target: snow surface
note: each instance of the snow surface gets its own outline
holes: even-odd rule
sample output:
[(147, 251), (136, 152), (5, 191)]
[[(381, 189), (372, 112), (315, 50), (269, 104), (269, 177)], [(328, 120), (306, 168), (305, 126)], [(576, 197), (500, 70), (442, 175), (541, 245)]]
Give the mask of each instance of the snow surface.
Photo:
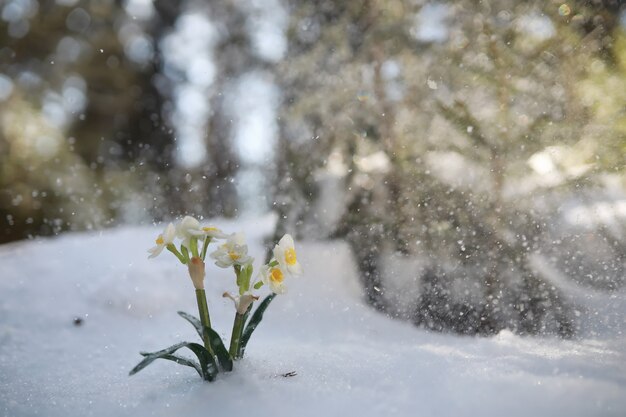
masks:
[[(157, 350), (183, 340), (198, 341), (193, 328), (175, 314), (178, 309), (197, 314), (193, 287), (184, 269), (168, 252), (153, 260), (146, 259), (146, 251), (161, 228), (119, 228), (101, 233), (64, 235), (58, 238), (0, 246), (0, 415), (5, 416), (332, 416), (336, 415), (467, 416), (626, 416), (626, 339), (622, 334), (596, 339), (566, 341), (549, 338), (522, 338), (505, 331), (492, 338), (474, 338), (430, 333), (372, 311), (363, 302), (357, 274), (345, 243), (300, 243), (300, 259), (306, 271), (303, 277), (291, 280), (289, 293), (276, 299), (248, 345), (247, 357), (236, 365), (235, 373), (221, 375), (216, 383), (204, 383), (192, 369), (159, 360), (132, 378), (127, 373), (141, 358), (137, 352)], [(220, 297), (224, 290), (234, 290), (232, 272), (210, 266), (206, 285), (213, 323), (223, 336), (229, 336), (234, 311), (231, 302)], [(272, 228), (272, 218), (222, 223), (227, 231), (245, 230), (251, 243), (251, 253), (262, 257), (261, 240)], [(75, 315), (84, 318), (82, 326), (73, 325)], [(288, 378), (280, 375), (293, 371), (298, 375)]]

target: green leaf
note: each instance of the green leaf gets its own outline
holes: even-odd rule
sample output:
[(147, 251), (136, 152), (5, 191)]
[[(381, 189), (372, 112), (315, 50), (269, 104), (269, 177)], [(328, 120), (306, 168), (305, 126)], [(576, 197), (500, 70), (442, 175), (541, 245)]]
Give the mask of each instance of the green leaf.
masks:
[(203, 377), (202, 370), (199, 364), (192, 360), (187, 359), (183, 357), (171, 354), (164, 354), (158, 358), (172, 361), (182, 365), (194, 368), (202, 378)]
[(183, 318), (193, 325), (201, 339), (202, 340), (204, 340), (203, 331), (203, 326), (200, 320), (194, 316), (185, 312), (181, 311), (176, 312)]
[(233, 362), (231, 357), (228, 351), (225, 347), (221, 338), (218, 333), (209, 327), (205, 327), (205, 329), (209, 334), (209, 340), (211, 347), (213, 351), (217, 357), (219, 364), (222, 370), (226, 372), (231, 372), (233, 368)]
[[(214, 330), (209, 327), (204, 327), (209, 337), (209, 342), (213, 351), (216, 355), (220, 366), (224, 371), (228, 372), (232, 371), (233, 367), (232, 358), (231, 358), (220, 337)], [(182, 311), (178, 311), (179, 315), (193, 325), (201, 339), (204, 340), (203, 331), (203, 326), (198, 318)]]
[(184, 347), (187, 342), (181, 342), (167, 348), (154, 352), (140, 352), (141, 355), (147, 357), (147, 356), (158, 355), (168, 353), (172, 353), (181, 348)]
[(254, 289), (258, 289), (257, 290), (261, 288), (264, 284), (262, 281), (257, 282), (254, 286)]
[(129, 372), (129, 375), (133, 375), (140, 371), (150, 364), (155, 360), (165, 355), (171, 354), (175, 352), (186, 345), (186, 342), (182, 342), (169, 347), (160, 351), (148, 353), (144, 352), (140, 352), (145, 358)]
[[(206, 380), (213, 381), (217, 375), (218, 370), (214, 360), (204, 347), (196, 343), (182, 342), (159, 351), (150, 353), (142, 352), (144, 359), (129, 372), (130, 376), (134, 375), (149, 365), (157, 359), (162, 359), (171, 360), (180, 364), (193, 367), (198, 370), (191, 361), (173, 355), (173, 353), (182, 348), (186, 347), (194, 353), (200, 362), (199, 369), (200, 375)], [(182, 359), (185, 363), (181, 362)]]
[(240, 342), (238, 356), (240, 359), (244, 355), (246, 346), (252, 334), (263, 318), (264, 312), (275, 297), (276, 295), (274, 292), (265, 298), (257, 307), (245, 328)]
[(202, 371), (204, 375), (204, 379), (210, 381), (214, 381), (219, 371), (215, 360), (211, 354), (207, 351), (205, 347), (199, 344), (195, 343), (188, 343), (186, 347), (190, 349), (197, 356), (201, 366)]

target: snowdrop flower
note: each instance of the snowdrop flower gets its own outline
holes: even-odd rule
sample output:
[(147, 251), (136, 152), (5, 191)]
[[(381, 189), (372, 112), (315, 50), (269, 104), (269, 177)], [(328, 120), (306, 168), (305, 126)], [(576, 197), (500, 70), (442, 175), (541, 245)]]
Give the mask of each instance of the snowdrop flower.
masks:
[(253, 258), (247, 255), (248, 248), (245, 242), (245, 236), (241, 233), (233, 233), (228, 238), (225, 243), (219, 246), (215, 251), (210, 254), (210, 257), (216, 261), (215, 264), (220, 267), (227, 268), (233, 265), (240, 265), (242, 266), (253, 262)]
[(214, 226), (210, 225), (208, 226), (201, 227), (201, 230), (205, 236), (207, 236), (213, 239), (224, 239), (228, 237), (229, 236), (220, 229)]
[(273, 253), (276, 260), (282, 269), (292, 275), (299, 275), (302, 273), (302, 269), (297, 259), (293, 238), (289, 234), (285, 234), (274, 248)]
[(277, 294), (282, 294), (286, 293), (287, 289), (284, 283), (284, 275), (283, 271), (280, 266), (274, 266), (264, 265), (261, 269), (260, 273), (262, 280), (264, 284), (268, 285), (271, 291)]
[(194, 286), (197, 290), (204, 289), (205, 268), (205, 264), (200, 257), (192, 257), (188, 264), (188, 271)]
[(204, 233), (200, 227), (199, 221), (193, 217), (189, 216), (185, 216), (182, 220), (176, 227), (176, 236), (182, 240), (182, 245), (190, 249), (190, 242), (192, 238), (196, 238), (204, 234)]
[(238, 314), (244, 315), (251, 304), (255, 301), (259, 299), (259, 297), (254, 295), (249, 292), (247, 292), (242, 295), (237, 297), (233, 297), (230, 293), (226, 292), (223, 295), (224, 298), (228, 298), (233, 301)]
[(176, 235), (176, 230), (173, 224), (169, 223), (165, 229), (162, 234), (159, 235), (155, 241), (156, 245), (148, 250), (150, 254), (149, 258), (153, 258), (159, 255), (168, 245), (173, 244), (174, 239)]

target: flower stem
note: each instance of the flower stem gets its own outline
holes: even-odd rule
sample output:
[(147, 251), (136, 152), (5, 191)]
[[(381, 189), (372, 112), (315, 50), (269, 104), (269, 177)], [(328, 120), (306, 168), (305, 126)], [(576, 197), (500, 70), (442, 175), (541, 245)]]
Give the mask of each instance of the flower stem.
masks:
[(179, 260), (180, 262), (184, 264), (186, 263), (186, 259), (185, 258), (176, 248), (174, 244), (168, 244), (166, 247), (169, 251), (173, 253)]
[(181, 251), (183, 256), (185, 260), (185, 261), (182, 263), (187, 264), (189, 260), (189, 254), (188, 250), (185, 246), (181, 245)]
[(190, 249), (194, 257), (199, 257), (198, 249), (197, 238), (193, 237), (191, 237), (190, 240)]
[(233, 359), (240, 359), (238, 355), (239, 347), (245, 321), (245, 314), (236, 313), (233, 325), (232, 333), (230, 342), (229, 353)]
[(204, 242), (201, 254), (201, 257), (203, 261), (205, 260), (208, 248), (209, 245), (212, 239), (210, 236), (206, 236)]
[[(200, 319), (203, 327), (211, 328), (211, 325), (208, 307), (205, 291), (204, 289), (196, 289), (196, 295)], [(213, 355), (213, 352), (209, 340), (209, 335), (207, 331), (203, 328), (203, 340), (205, 348)]]

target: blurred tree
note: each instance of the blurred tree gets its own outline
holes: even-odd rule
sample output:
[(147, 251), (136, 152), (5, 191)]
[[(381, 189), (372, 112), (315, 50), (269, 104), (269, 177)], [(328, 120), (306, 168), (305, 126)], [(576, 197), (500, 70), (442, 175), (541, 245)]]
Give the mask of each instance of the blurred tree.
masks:
[[(288, 30), (289, 49), (285, 63), (279, 70), (284, 96), (284, 104), (281, 110), (281, 144), (280, 149), (286, 162), (288, 182), (278, 189), (285, 194), (277, 198), (281, 218), (297, 224), (315, 215), (306, 201), (314, 200), (319, 194), (316, 175), (324, 169), (332, 155), (337, 155), (335, 166), (347, 164), (348, 180), (360, 181), (363, 177), (354, 178), (353, 155), (381, 150), (394, 158), (394, 137), (391, 132), (394, 121), (393, 108), (387, 99), (382, 76), (385, 47), (395, 54), (397, 50), (396, 42), (403, 42), (406, 37), (403, 30), (409, 15), (400, 1), (382, 2), (364, 0), (349, 3), (325, 2), (318, 4), (292, 3), (292, 22)], [(350, 210), (347, 218), (357, 221), (346, 223), (336, 235), (348, 235), (358, 258), (368, 298), (379, 309), (386, 309), (382, 298), (383, 284), (379, 277), (377, 262), (379, 247), (374, 245), (384, 231), (381, 224), (386, 209), (391, 210), (388, 217), (399, 216), (395, 205), (371, 204), (373, 197), (367, 187), (355, 187), (353, 195), (346, 203)], [(397, 193), (397, 177), (394, 171), (387, 176), (392, 194)]]
[[(529, 256), (540, 250), (547, 214), (538, 212), (537, 199), (555, 192), (560, 193), (591, 183), (590, 171), (570, 166), (553, 182), (534, 172), (528, 160), (540, 158), (545, 150), (557, 146), (571, 152), (591, 126), (590, 114), (578, 96), (578, 85), (587, 75), (587, 61), (603, 58), (605, 25), (588, 27), (590, 8), (566, 9), (555, 3), (531, 2), (458, 2), (444, 6), (421, 6), (401, 2), (361, 1), (347, 5), (330, 2), (315, 4), (292, 4), (288, 59), (281, 72), (285, 100), (281, 120), (281, 148), (290, 179), (279, 202), (282, 220), (315, 225), (315, 201), (325, 197), (319, 181), (320, 172), (334, 172), (344, 189), (345, 210), (334, 236), (345, 236), (352, 246), (362, 272), (366, 296), (375, 308), (400, 315), (394, 293), (387, 291), (390, 256), (417, 257), (433, 265), (420, 281), (422, 288), (410, 314), (415, 322), (438, 330), (490, 334), (506, 327), (525, 334), (552, 331), (570, 337), (575, 329), (570, 309), (558, 290), (533, 268)], [(429, 33), (420, 32), (426, 18), (442, 22)], [(451, 290), (459, 280), (467, 290), (460, 295)], [(310, 204), (296, 203), (307, 196)]]
[(234, 142), (233, 109), (229, 107), (228, 99), (234, 92), (234, 87), (239, 77), (253, 66), (253, 60), (250, 48), (250, 42), (245, 23), (245, 13), (233, 1), (216, 1), (211, 8), (213, 20), (218, 26), (219, 38), (215, 53), (217, 68), (217, 77), (214, 83), (213, 94), (211, 100), (211, 116), (209, 122), (207, 142), (211, 164), (206, 165), (209, 169), (205, 174), (214, 180), (209, 182), (208, 187), (210, 198), (218, 203), (212, 205), (212, 209), (209, 215), (217, 215), (234, 216), (237, 206), (237, 194), (234, 181), (239, 162), (234, 149)]
[[(89, 199), (98, 206), (99, 214), (83, 222), (77, 214), (95, 209), (79, 208), (64, 213), (64, 200), (71, 201), (77, 198), (75, 188), (55, 188), (56, 202), (49, 199), (35, 204), (42, 210), (34, 212), (23, 204), (6, 206), (4, 210), (13, 220), (6, 225), (7, 241), (32, 235), (56, 233), (67, 228), (73, 230), (107, 225), (120, 219), (137, 221), (150, 211), (157, 218), (165, 214), (162, 203), (167, 201), (167, 189), (174, 191), (168, 182), (168, 175), (173, 165), (173, 138), (164, 118), (165, 102), (162, 92), (158, 90), (160, 63), (159, 50), (155, 46), (163, 34), (175, 20), (180, 2), (154, 2), (156, 12), (152, 18), (133, 19), (127, 14), (121, 2), (97, 2), (84, 0), (66, 7), (54, 1), (7, 3), (8, 17), (0, 25), (3, 49), (0, 72), (10, 75), (15, 89), (16, 100), (28, 100), (31, 104), (30, 111), (21, 115), (25, 120), (41, 118), (40, 112), (45, 120), (34, 122), (46, 125), (67, 142), (62, 151), (73, 155), (61, 158), (65, 163), (72, 161), (71, 165), (58, 165), (51, 180), (66, 184), (65, 178), (81, 172), (91, 191)], [(3, 178), (3, 194), (10, 196), (28, 194), (41, 197), (48, 194), (32, 176), (25, 179), (25, 188), (19, 189), (7, 173)], [(14, 155), (5, 161), (6, 173), (24, 157), (34, 166), (38, 166), (37, 153), (29, 155)], [(18, 142), (26, 139), (30, 132), (13, 130), (3, 139)], [(55, 218), (55, 228), (44, 226)], [(5, 119), (13, 113), (5, 106)], [(6, 126), (10, 130), (14, 121), (9, 119)], [(153, 199), (156, 208), (149, 209)]]
[[(4, 2), (0, 36), (0, 242), (36, 235), (188, 213), (231, 216), (238, 211), (235, 178), (242, 162), (235, 141), (237, 96), (242, 80), (252, 72), (273, 73), (282, 91), (273, 183), (274, 207), (280, 217), (273, 241), (296, 228), (301, 236), (345, 238), (351, 245), (361, 273), (366, 299), (377, 309), (439, 331), (489, 335), (506, 327), (523, 334), (550, 331), (569, 337), (575, 330), (572, 307), (535, 260), (546, 256), (558, 230), (554, 208), (571, 194), (590, 203), (612, 183), (624, 188), (626, 40), (618, 15), (621, 5), (613, 1), (489, 1), (423, 2), (368, 0), (288, 3), (287, 56), (277, 64), (255, 47), (253, 19), (259, 5), (222, 0), (206, 4), (198, 0), (154, 1), (139, 15), (131, 10), (132, 2), (80, 0), (68, 6), (52, 1), (13, 0)], [(609, 291), (623, 284), (625, 235), (621, 228), (604, 226), (585, 241), (566, 242), (556, 262), (577, 282)], [(206, 159), (193, 166), (181, 163), (173, 131), (182, 132), (176, 113), (184, 103), (181, 85), (194, 89), (194, 97), (209, 110), (195, 114), (199, 130), (205, 130)], [(184, 48), (179, 35), (191, 21), (211, 40), (197, 43), (203, 55), (202, 71), (215, 64), (215, 80), (204, 73), (199, 88), (183, 54), (170, 66), (166, 49)], [(590, 280), (579, 275), (594, 275), (593, 262), (573, 262), (589, 253), (586, 243), (613, 250), (608, 273)]]
[(0, 44), (2, 48), (0, 72), (10, 77), (13, 93), (0, 106), (3, 121), (0, 147), (4, 149), (0, 175), (0, 221), (3, 226), (0, 242), (42, 234), (58, 233), (60, 230), (101, 226), (110, 218), (96, 183), (96, 178), (85, 161), (74, 153), (76, 142), (74, 138), (66, 139), (64, 134), (67, 127), (83, 108), (85, 83), (83, 79), (73, 71), (72, 63), (89, 48), (73, 37), (71, 33), (85, 31), (89, 18), (83, 8), (72, 14), (70, 8), (58, 7), (51, 1), (38, 2), (25, 2), (21, 5), (7, 4), (4, 9), (6, 19), (0, 23)]

